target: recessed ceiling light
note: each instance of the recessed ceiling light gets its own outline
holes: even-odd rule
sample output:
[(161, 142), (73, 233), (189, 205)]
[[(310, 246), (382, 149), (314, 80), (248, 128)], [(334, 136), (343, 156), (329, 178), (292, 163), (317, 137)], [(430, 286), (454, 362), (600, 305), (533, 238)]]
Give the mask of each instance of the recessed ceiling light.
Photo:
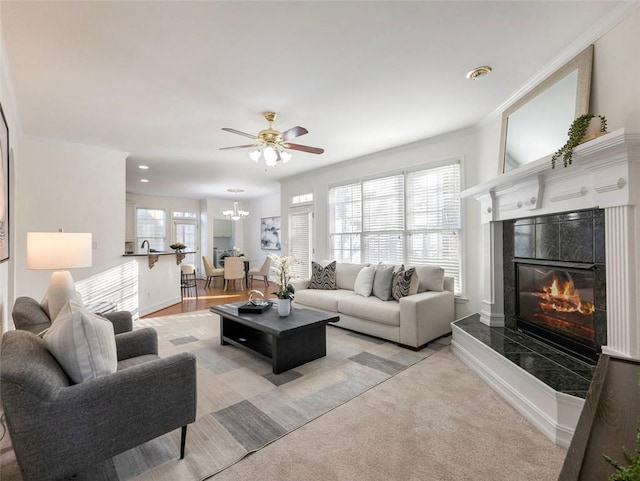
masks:
[(140, 182), (143, 183), (148, 183), (151, 182), (147, 179), (140, 179)]
[(145, 165), (139, 165), (138, 168), (142, 170), (148, 170), (149, 168), (149, 166)]
[(470, 80), (475, 80), (479, 78), (487, 75), (492, 72), (492, 68), (489, 66), (481, 66), (474, 69), (467, 73), (466, 78)]

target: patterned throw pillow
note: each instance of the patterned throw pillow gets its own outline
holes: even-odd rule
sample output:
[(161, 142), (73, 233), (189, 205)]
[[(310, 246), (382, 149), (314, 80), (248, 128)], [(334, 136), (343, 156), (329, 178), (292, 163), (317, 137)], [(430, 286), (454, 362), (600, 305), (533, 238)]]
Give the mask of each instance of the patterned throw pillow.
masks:
[(308, 289), (334, 290), (337, 289), (336, 284), (336, 261), (332, 262), (323, 268), (320, 264), (312, 261), (312, 268), (311, 281)]
[(398, 301), (403, 297), (405, 297), (409, 295), (411, 285), (411, 281), (413, 277), (415, 272), (415, 267), (405, 270), (403, 265), (394, 275), (392, 282), (392, 294), (394, 299)]

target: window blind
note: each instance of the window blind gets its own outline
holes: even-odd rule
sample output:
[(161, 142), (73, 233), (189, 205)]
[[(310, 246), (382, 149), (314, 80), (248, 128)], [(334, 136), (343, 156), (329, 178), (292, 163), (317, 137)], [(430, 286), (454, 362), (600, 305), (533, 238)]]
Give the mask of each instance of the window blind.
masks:
[(312, 212), (306, 209), (304, 210), (291, 210), (289, 218), (290, 226), (290, 252), (293, 257), (297, 258), (300, 262), (292, 265), (292, 271), (295, 278), (306, 279), (310, 278), (311, 272), (312, 243), (311, 230), (312, 226), (311, 222), (312, 218)]
[(165, 245), (167, 227), (166, 226), (166, 211), (159, 209), (136, 208), (136, 229), (139, 246), (145, 240), (149, 241), (150, 248), (160, 251), (166, 250)]

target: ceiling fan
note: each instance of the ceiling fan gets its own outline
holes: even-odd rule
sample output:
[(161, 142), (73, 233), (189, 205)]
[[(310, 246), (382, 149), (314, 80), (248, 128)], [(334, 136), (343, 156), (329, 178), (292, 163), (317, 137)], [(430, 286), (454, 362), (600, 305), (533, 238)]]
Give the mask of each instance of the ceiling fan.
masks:
[(280, 162), (285, 163), (289, 161), (292, 155), (284, 149), (296, 150), (316, 154), (322, 154), (325, 149), (293, 143), (290, 140), (308, 133), (306, 129), (299, 126), (293, 127), (283, 132), (278, 131), (272, 128), (272, 123), (277, 117), (276, 112), (264, 112), (264, 117), (269, 123), (269, 128), (260, 131), (257, 135), (250, 134), (231, 128), (222, 128), (222, 130), (254, 139), (255, 143), (229, 147), (224, 147), (219, 150), (225, 150), (258, 147), (248, 155), (257, 163), (261, 155), (265, 158), (266, 165), (271, 166), (275, 166)]

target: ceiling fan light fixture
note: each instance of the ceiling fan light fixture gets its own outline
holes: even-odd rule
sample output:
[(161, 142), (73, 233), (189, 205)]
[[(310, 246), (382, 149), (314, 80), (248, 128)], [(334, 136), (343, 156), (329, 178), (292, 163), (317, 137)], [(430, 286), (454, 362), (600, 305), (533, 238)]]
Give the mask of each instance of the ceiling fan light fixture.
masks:
[(259, 150), (255, 150), (251, 152), (250, 151), (249, 155), (251, 159), (257, 163), (259, 160), (261, 155), (261, 151)]
[(287, 163), (292, 157), (292, 156), (289, 152), (282, 150), (280, 153), (281, 158), (283, 163)]
[(263, 155), (268, 166), (269, 165), (276, 165), (277, 157), (277, 155), (275, 149), (271, 146), (267, 146), (263, 151)]

